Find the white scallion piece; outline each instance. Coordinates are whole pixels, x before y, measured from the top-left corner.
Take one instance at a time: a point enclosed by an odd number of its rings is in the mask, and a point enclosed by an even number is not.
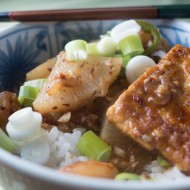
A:
[[[138,55],[138,56],[133,57],[128,63],[126,67],[126,77],[128,81],[131,84],[132,83],[143,74],[146,70],[148,68],[156,65],[156,64],[153,59],[152,59],[147,56],[142,55]]]
[[[87,58],[86,43],[87,45],[86,41],[82,40],[78,39],[80,40],[75,40],[68,42],[65,46],[65,50],[67,54],[68,59],[71,60],[75,61],[76,59],[76,61],[79,60],[83,60]]]
[[[110,31],[110,35],[113,40],[117,43],[124,38],[129,35],[131,35],[139,33],[141,29],[141,26],[134,20],[127,20],[129,21],[125,21],[117,25]]]
[[[24,160],[29,160],[29,161],[43,165],[44,164],[49,160],[50,154],[50,148],[48,143],[44,141],[35,141],[31,142],[22,147],[21,151],[20,155],[21,153],[21,158],[26,159]]]
[[[15,143],[20,145],[24,143],[25,141],[29,141],[33,139],[38,137],[41,130],[40,131],[41,127],[42,117],[40,113],[36,112],[33,111],[31,107],[26,107],[14,113],[9,117],[9,121],[7,124],[6,129],[9,136]]]
[[[85,60],[87,58],[87,54],[86,50],[76,50],[68,54],[70,60],[77,60],[75,61],[81,60]]]
[[[104,34],[100,35],[100,39],[103,39],[105,37],[110,37],[110,31],[108,31]]]
[[[100,54],[104,56],[110,56],[114,54],[117,48],[117,46],[115,42],[114,42],[112,38],[107,36],[107,37],[102,38],[98,43],[97,46],[97,48]]]
[[[98,43],[99,42],[90,42],[92,43],[88,43],[86,47],[87,50],[87,54],[95,55],[99,56],[100,54],[100,52],[99,52],[97,47]]]

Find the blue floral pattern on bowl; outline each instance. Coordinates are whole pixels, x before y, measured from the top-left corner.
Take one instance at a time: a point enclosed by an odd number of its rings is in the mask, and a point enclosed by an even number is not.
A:
[[[0,91],[6,90],[13,91],[17,91],[20,85],[25,81],[26,73],[38,65],[41,60],[37,58],[46,52],[48,55],[52,55],[51,49],[51,45],[50,38],[48,35],[48,27],[31,27],[22,29],[0,36],[0,41],[1,45],[0,52]]]
[[[55,22],[45,23],[29,23],[19,24],[14,27],[4,31],[0,32],[0,91],[6,90],[13,91],[18,91],[19,86],[23,83],[25,79],[26,73],[44,61],[52,57],[57,55],[61,50],[63,50],[66,43],[74,39],[83,39],[87,41],[95,40],[99,38],[99,35],[104,34],[112,28],[121,21],[117,20],[112,21],[97,21],[61,22],[53,23]],[[170,46],[173,46],[178,43],[188,47],[190,46],[190,38],[189,34],[190,30],[190,27],[188,23],[184,23],[173,21],[162,21],[154,20],[150,22],[154,22],[160,29],[161,35],[168,40]]]
[[[183,46],[190,47],[190,45],[189,32],[183,29],[178,29],[180,28],[165,26],[161,25],[159,26],[161,34],[164,38],[166,38],[171,47],[175,45],[176,44],[182,44]]]
[[[55,26],[55,35],[56,39],[57,47],[58,52],[64,49],[64,46],[70,41],[74,39],[82,39],[87,41],[88,42],[99,39],[100,35],[104,34],[108,31],[112,29],[119,21],[95,21],[91,22],[76,22],[60,23],[56,23]]]

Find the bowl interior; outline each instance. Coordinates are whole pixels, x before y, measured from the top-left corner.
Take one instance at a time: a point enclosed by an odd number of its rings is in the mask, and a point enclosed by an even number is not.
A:
[[[56,56],[59,52],[63,50],[66,43],[74,39],[83,39],[89,42],[90,41],[98,39],[100,34],[104,34],[116,25],[121,20],[114,20],[112,21],[95,21],[63,22],[31,23],[26,23],[18,24],[13,27],[0,31],[0,91],[8,90],[17,92],[20,86],[25,80],[26,73],[44,61],[52,57]],[[120,182],[116,181],[76,176],[69,174],[62,174],[54,170],[27,162],[20,159],[15,156],[8,153],[0,148],[0,185],[7,189],[28,189],[53,189],[53,188],[60,189],[84,189],[95,189],[99,190],[108,189],[156,189],[184,189],[190,186],[190,180],[185,178],[176,181],[166,180],[161,183],[157,181],[139,182]],[[162,36],[166,38],[170,46],[174,46],[176,44],[182,44],[183,46],[190,47],[190,24],[185,22],[170,20],[148,20],[159,27]]]

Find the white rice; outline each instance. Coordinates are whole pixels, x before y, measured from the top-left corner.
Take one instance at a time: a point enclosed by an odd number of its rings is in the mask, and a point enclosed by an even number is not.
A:
[[[78,128],[74,129],[72,133],[64,133],[58,130],[58,128],[54,126],[51,130],[50,132],[46,132],[40,140],[48,142],[50,153],[49,157],[46,163],[45,164],[46,166],[58,169],[77,162],[82,161],[87,161],[88,159],[87,157],[82,155],[79,151],[77,147],[77,144],[81,136],[85,131],[86,130],[82,128]]]
[[[48,135],[48,139],[50,147],[50,151],[51,151],[49,160],[48,161],[46,164],[48,166],[56,168],[62,168],[68,165],[81,161],[86,161],[89,159],[81,154],[78,149],[77,146],[77,144],[82,134],[85,130],[80,128],[79,129],[75,129],[74,128],[73,133],[64,133],[58,130],[57,127],[53,127],[49,133]]]
[[[157,160],[153,161],[149,164],[145,166],[144,170],[146,171],[141,175],[147,176],[147,175],[151,178],[149,179],[158,180],[176,180],[180,178],[189,178],[189,177],[183,174],[178,168],[174,167],[169,168],[167,169],[159,165],[157,161],[155,161]]]

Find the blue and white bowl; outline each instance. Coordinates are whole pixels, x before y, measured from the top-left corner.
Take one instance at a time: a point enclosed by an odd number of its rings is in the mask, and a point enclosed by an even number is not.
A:
[[[44,61],[58,54],[59,51],[63,50],[66,43],[74,39],[85,39],[86,41],[90,41],[98,39],[100,34],[103,34],[121,21],[96,21],[64,22],[31,23],[26,23],[18,24],[0,31],[0,91],[8,90],[18,92],[19,87],[25,80],[26,73]],[[190,179],[182,179],[173,181],[169,180],[165,180],[161,182],[157,181],[136,182],[132,181],[126,182],[121,182],[110,180],[83,177],[81,176],[74,176],[70,174],[62,174],[52,169],[36,165],[27,161],[21,159],[1,149],[0,150],[0,187],[2,186],[4,190],[48,190],[52,189],[61,190],[127,190],[143,190],[162,189],[166,190],[173,189],[189,189],[190,185]],[[168,41],[170,46],[174,46],[176,44],[182,44],[183,46],[190,47],[190,24],[185,22],[170,20],[149,20],[158,26],[163,37],[165,37]]]

